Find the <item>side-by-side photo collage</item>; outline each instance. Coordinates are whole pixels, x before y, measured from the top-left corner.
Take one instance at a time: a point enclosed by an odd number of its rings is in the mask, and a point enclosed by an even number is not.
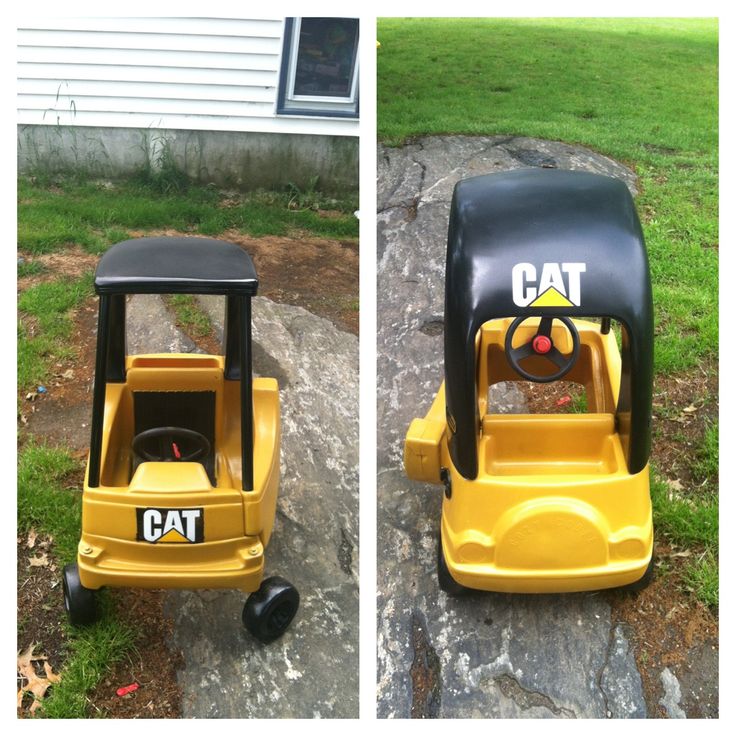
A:
[[[64,10],[18,17],[13,33],[16,75],[16,334],[7,338],[16,348],[16,597],[17,719],[299,719],[310,732],[310,721],[460,719],[469,725],[500,719],[644,719],[729,719],[719,704],[720,673],[727,674],[719,633],[719,123],[719,34],[726,26],[720,17],[588,17],[493,16],[403,17],[376,14],[231,17],[107,17]]]

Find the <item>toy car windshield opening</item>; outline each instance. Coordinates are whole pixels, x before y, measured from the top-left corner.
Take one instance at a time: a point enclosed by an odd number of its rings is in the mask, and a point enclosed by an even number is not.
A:
[[[524,414],[616,413],[619,384],[613,386],[610,381],[601,380],[601,371],[606,370],[590,344],[589,335],[598,333],[604,336],[611,333],[619,351],[621,346],[621,325],[607,318],[601,319],[587,317],[575,318],[586,323],[577,357],[564,375],[553,381],[538,381],[537,377],[553,376],[557,369],[556,365],[531,351],[520,363],[534,375],[528,376],[520,375],[509,362],[501,343],[486,344],[483,355],[480,347],[483,329],[493,329],[491,325],[483,326],[476,339],[478,347],[477,392],[478,410],[481,420],[487,414],[514,414],[519,410],[519,393],[507,402],[504,394],[494,394],[493,386],[510,381],[519,388],[524,399]],[[538,319],[530,318],[523,322],[512,341],[514,345],[528,345],[539,323]],[[554,344],[567,359],[572,356],[572,340],[566,330],[554,326]],[[499,338],[503,337],[502,326],[508,324],[510,318],[498,323]]]

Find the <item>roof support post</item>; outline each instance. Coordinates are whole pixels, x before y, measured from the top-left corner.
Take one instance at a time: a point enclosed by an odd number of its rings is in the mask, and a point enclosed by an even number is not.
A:
[[[99,305],[98,328],[92,414],[88,485],[91,489],[100,485],[100,472],[106,387],[108,348],[108,331],[111,297],[107,295],[101,295]]]
[[[251,297],[237,297],[240,304],[241,339],[240,343],[241,430],[242,474],[242,486],[244,491],[253,491],[253,444],[254,440],[253,423],[252,366],[252,353],[251,304]]]
[[[126,294],[113,294],[108,297],[109,303],[107,345],[106,380],[115,383],[124,383],[126,379],[126,369],[125,362],[127,350],[126,343]]]

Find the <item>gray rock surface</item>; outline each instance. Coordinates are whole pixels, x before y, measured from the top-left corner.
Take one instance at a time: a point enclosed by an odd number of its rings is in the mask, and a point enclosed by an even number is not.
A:
[[[287,634],[267,647],[258,643],[243,628],[240,617],[245,596],[237,591],[170,591],[165,608],[174,620],[173,646],[184,652],[185,668],[178,674],[183,691],[182,717],[270,718],[358,717],[358,342],[355,336],[339,331],[329,322],[295,306],[281,305],[260,297],[253,300],[254,373],[279,378],[282,425],[281,487],[275,529],[266,553],[266,575],[279,574],[294,583],[301,593],[301,609]],[[157,297],[133,297],[129,306],[129,352],[145,352],[162,349],[189,353],[196,348],[175,329]],[[222,300],[215,297],[201,299],[221,334],[223,313]]]
[[[436,549],[441,502],[441,488],[408,481],[402,467],[403,437],[412,418],[425,415],[442,379],[442,334],[445,250],[450,200],[454,184],[461,178],[531,165],[588,170],[621,177],[633,192],[635,175],[616,162],[579,147],[536,140],[504,137],[431,137],[400,149],[379,148],[378,157],[378,694],[378,717],[539,717],[543,718],[640,717],[647,715],[640,680],[624,628],[612,625],[609,603],[596,593],[553,596],[519,596],[478,593],[459,599],[449,598],[437,588]],[[493,400],[508,407],[514,406],[513,386],[500,387]]]
[[[690,718],[719,718],[719,653],[717,640],[708,640],[691,648],[685,661],[678,668],[678,677],[682,696],[681,699],[682,707]]]
[[[126,333],[128,350],[131,354],[160,353],[170,352],[187,353],[198,352],[194,342],[179,330],[174,323],[160,296],[156,295],[141,294],[128,298],[126,309]]]
[[[680,685],[679,681],[673,672],[666,666],[660,674],[660,678],[664,694],[659,702],[665,710],[669,718],[681,718],[683,719],[687,717],[685,711],[681,708],[680,703],[682,697]]]

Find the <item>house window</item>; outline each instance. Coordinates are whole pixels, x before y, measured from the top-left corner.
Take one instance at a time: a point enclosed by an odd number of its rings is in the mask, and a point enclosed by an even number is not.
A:
[[[277,108],[278,114],[311,115],[337,117],[358,117],[358,61],[359,21],[355,18],[286,18],[284,43]]]

